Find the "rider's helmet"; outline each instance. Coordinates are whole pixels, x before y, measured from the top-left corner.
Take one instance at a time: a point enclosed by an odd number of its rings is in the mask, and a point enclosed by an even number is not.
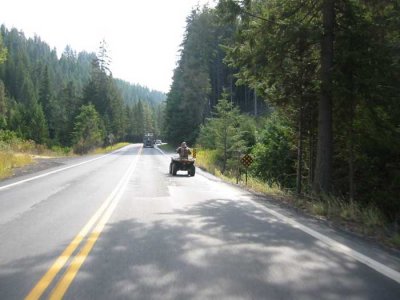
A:
[[[186,142],[182,142],[181,145],[181,147],[187,147]]]

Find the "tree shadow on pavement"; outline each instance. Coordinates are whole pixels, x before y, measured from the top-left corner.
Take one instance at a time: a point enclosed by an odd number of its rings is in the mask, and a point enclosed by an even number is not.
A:
[[[169,214],[161,214],[159,219],[143,222],[137,219],[128,219],[110,225],[91,254],[90,260],[82,270],[68,294],[71,299],[80,296],[82,291],[88,291],[87,297],[93,297],[94,286],[96,299],[125,298],[134,299],[376,299],[394,299],[400,293],[400,286],[350,258],[336,254],[311,237],[254,208],[251,204],[223,199],[213,199],[189,208],[177,210]]]
[[[396,299],[400,293],[400,285],[384,277],[350,258],[335,253],[313,238],[269,215],[247,202],[224,199],[212,199],[184,209],[178,209],[170,213],[160,214],[149,220],[144,218],[126,219],[108,224],[65,296],[65,299],[378,299]],[[8,294],[1,291],[7,284],[11,284],[15,280],[24,280],[33,272],[38,272],[39,266],[55,255],[52,254],[28,258],[10,263],[2,268],[0,275],[0,298],[5,300]]]

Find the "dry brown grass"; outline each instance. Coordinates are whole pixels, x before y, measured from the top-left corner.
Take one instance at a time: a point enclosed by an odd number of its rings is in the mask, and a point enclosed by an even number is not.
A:
[[[12,175],[12,170],[15,168],[24,166],[30,164],[34,162],[32,157],[30,154],[22,153],[15,153],[7,151],[0,151],[0,179],[2,179],[11,175]]]

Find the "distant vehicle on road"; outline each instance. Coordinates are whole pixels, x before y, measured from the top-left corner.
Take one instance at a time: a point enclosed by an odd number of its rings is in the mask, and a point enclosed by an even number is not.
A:
[[[163,144],[162,143],[162,141],[158,139],[155,141],[156,146],[157,145]]]
[[[147,133],[144,135],[143,142],[144,147],[149,147],[154,148],[155,139],[154,138],[154,134],[152,133]]]

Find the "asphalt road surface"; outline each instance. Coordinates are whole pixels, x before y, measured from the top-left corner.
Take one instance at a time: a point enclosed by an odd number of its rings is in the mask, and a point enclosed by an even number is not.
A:
[[[33,174],[0,182],[0,299],[251,299],[400,299],[400,261],[396,255],[362,241],[351,235],[333,230],[323,223],[303,216],[266,199],[225,183],[199,169],[195,177],[188,177],[184,171],[174,176],[168,175],[169,157],[158,150],[135,144],[108,155],[73,159],[60,166]]]

